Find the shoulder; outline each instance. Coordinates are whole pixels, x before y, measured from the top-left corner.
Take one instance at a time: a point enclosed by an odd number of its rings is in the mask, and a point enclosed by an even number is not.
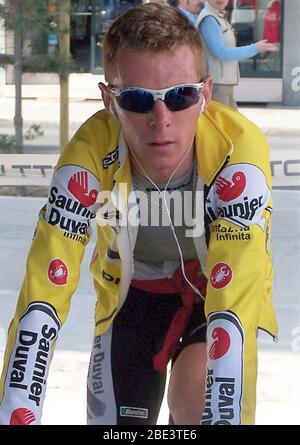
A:
[[[93,115],[85,122],[81,126],[76,132],[61,154],[58,165],[59,166],[67,164],[75,164],[84,165],[89,168],[98,170],[100,165],[99,159],[105,156],[118,146],[119,134],[119,127],[115,120],[112,118],[110,113],[105,110],[101,110]]]
[[[253,148],[249,154],[250,156],[252,151],[257,152],[257,143],[262,144],[264,148],[269,148],[265,137],[261,129],[253,122],[247,118],[239,111],[233,108],[212,100],[209,104],[208,111],[216,124],[227,134],[234,144],[244,144],[245,148],[245,152],[250,144]]]
[[[248,223],[253,223],[256,210],[260,209],[269,201],[271,188],[272,184],[271,177],[269,153],[269,147],[263,132],[252,122],[236,110],[218,103],[212,101],[208,110],[216,123],[232,142],[233,150],[228,163],[216,179],[214,186],[215,192],[219,199],[224,202],[223,206],[232,201],[239,202],[239,198],[243,197],[242,204],[248,205],[249,200],[250,211]]]
[[[214,15],[211,11],[207,10],[204,8],[200,13],[197,18],[196,23],[196,27],[198,27],[201,25],[205,24],[216,25],[221,25],[216,15]]]
[[[198,26],[199,30],[203,32],[207,31],[216,32],[221,28],[221,25],[219,21],[213,16],[206,16],[199,24]]]
[[[207,211],[212,219],[222,218],[230,222],[243,227],[263,223],[262,215],[265,208],[270,205],[271,191],[271,176],[269,158],[269,148],[262,131],[253,123],[236,110],[213,101],[209,106],[208,110],[216,125],[232,142],[233,151],[227,164],[218,174],[214,181],[213,185],[209,191],[208,198]]]
[[[117,153],[118,135],[117,125],[109,113],[104,110],[95,114],[80,127],[63,151],[60,157],[51,182],[45,216],[47,222],[67,232],[77,235],[85,235],[89,233],[89,222],[98,208],[97,196],[100,189],[111,188],[112,180],[112,170],[108,171],[107,166],[116,162],[117,158],[113,153]]]
[[[105,148],[105,146],[110,144],[111,140],[115,140],[119,134],[119,128],[117,122],[112,117],[110,113],[105,110],[100,110],[102,111],[97,112],[84,122],[74,135],[70,142],[71,144],[78,143],[82,143],[87,144],[94,149],[99,150],[100,147]]]

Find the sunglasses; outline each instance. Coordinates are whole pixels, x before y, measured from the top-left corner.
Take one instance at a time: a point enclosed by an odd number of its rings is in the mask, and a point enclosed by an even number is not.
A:
[[[206,82],[202,80],[200,83],[186,84],[182,84],[164,89],[158,90],[147,89],[136,87],[119,88],[108,85],[108,89],[115,95],[118,105],[124,110],[139,113],[147,113],[151,111],[154,106],[156,100],[160,99],[163,100],[168,109],[173,112],[184,110],[198,103],[201,96],[201,90],[204,86]]]

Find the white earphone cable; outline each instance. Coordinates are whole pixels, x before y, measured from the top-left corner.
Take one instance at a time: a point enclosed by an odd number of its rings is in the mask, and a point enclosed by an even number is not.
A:
[[[169,219],[171,230],[177,246],[180,257],[181,268],[183,276],[187,283],[191,286],[195,293],[201,297],[204,301],[204,297],[201,294],[199,290],[190,282],[186,275],[184,265],[184,261],[181,247],[177,236],[175,230],[172,220],[169,208],[166,200],[166,196],[167,188],[169,184],[176,172],[182,164],[193,146],[193,140],[189,148],[182,159],[177,166],[171,175],[166,184],[162,193],[159,188],[155,182],[150,178],[141,164],[135,153],[133,149],[128,145],[129,149],[142,171],[146,177],[159,193],[162,198],[164,202],[167,213]]]

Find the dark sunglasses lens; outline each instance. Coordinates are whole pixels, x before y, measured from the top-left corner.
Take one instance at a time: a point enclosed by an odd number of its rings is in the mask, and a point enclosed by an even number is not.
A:
[[[194,105],[199,101],[201,92],[197,88],[191,87],[185,86],[187,87],[177,87],[171,90],[167,93],[165,98],[165,102],[168,108],[172,111],[179,111],[190,107]]]
[[[118,96],[115,97],[120,107],[125,110],[138,113],[146,113],[150,111],[154,104],[153,95],[148,92],[140,90],[127,90],[129,91],[124,91]]]

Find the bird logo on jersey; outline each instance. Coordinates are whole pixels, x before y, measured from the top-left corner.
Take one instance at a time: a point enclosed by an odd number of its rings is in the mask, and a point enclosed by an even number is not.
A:
[[[80,171],[73,174],[68,183],[68,189],[77,200],[85,207],[89,207],[95,203],[97,198],[97,194],[98,194],[97,190],[93,189],[89,191],[88,188],[88,171]]]
[[[244,173],[240,171],[233,173],[232,182],[228,181],[225,177],[219,176],[216,181],[216,192],[219,198],[224,202],[228,202],[236,198],[241,195],[244,190],[246,186],[246,177]]]

